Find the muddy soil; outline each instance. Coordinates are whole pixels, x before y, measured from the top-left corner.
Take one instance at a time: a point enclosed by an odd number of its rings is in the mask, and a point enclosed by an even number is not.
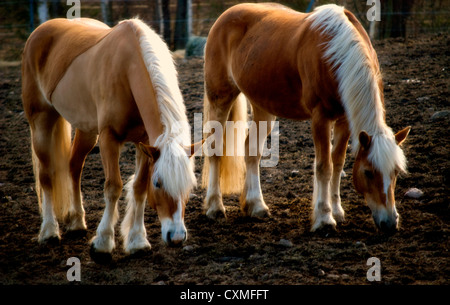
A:
[[[205,189],[195,188],[187,207],[185,221],[190,235],[183,248],[167,248],[161,240],[160,225],[155,211],[146,207],[145,222],[152,250],[145,255],[129,257],[124,254],[120,237],[116,237],[117,247],[113,253],[113,263],[99,266],[89,256],[89,241],[94,235],[104,209],[102,190],[104,181],[98,148],[88,156],[82,178],[88,231],[85,237],[73,238],[63,233],[60,245],[38,245],[37,236],[41,222],[36,198],[30,153],[29,128],[22,110],[20,65],[0,67],[0,198],[0,284],[67,284],[68,258],[77,257],[81,262],[81,284],[232,284],[236,285],[263,284],[271,285],[292,284],[374,284],[366,279],[367,260],[374,256],[381,261],[381,284],[449,284],[449,157],[450,153],[449,52],[450,41],[448,35],[440,34],[409,40],[386,40],[375,43],[383,73],[387,122],[395,132],[409,125],[413,127],[404,148],[408,161],[409,174],[399,177],[395,193],[401,221],[400,231],[391,237],[378,232],[362,197],[356,193],[352,184],[353,157],[348,153],[341,190],[342,204],[346,214],[346,221],[338,226],[336,232],[310,233],[313,162],[314,154],[309,122],[297,122],[280,119],[280,158],[277,167],[261,169],[262,190],[272,216],[261,221],[241,216],[237,195],[224,197],[228,219],[214,222],[205,216],[202,209]],[[180,84],[187,106],[190,122],[194,123],[194,113],[202,113],[203,81],[202,58],[177,60]],[[134,146],[126,145],[120,163],[124,182],[134,171]],[[405,192],[414,187],[423,191],[423,196],[417,199],[405,197]],[[196,159],[196,173],[200,181],[202,158]],[[120,215],[124,215],[125,204],[123,196],[120,201]]]

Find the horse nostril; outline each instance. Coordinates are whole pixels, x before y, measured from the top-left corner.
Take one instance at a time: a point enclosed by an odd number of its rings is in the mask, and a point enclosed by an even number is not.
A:
[[[167,244],[172,247],[181,246],[183,243],[187,238],[186,234],[183,234],[182,238],[180,238],[181,234],[175,234],[174,232],[169,232],[171,231],[167,232],[167,236],[166,241],[167,239]],[[178,237],[176,238],[174,238],[174,237]]]
[[[171,237],[171,233],[169,230],[166,235],[166,240],[167,244],[171,245],[172,242]]]
[[[380,229],[383,233],[390,234],[394,234],[397,230],[396,224],[395,223],[387,224],[389,223],[385,221],[381,221],[379,225]]]
[[[388,231],[388,227],[386,222],[385,221],[381,221],[380,224],[380,229],[385,232]]]

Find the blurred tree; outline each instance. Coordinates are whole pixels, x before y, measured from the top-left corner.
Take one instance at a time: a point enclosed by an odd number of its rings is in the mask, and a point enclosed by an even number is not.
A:
[[[406,37],[406,22],[408,18],[411,14],[411,10],[414,4],[414,0],[381,0],[381,9],[382,13],[379,38],[398,37]]]
[[[151,9],[153,12],[152,17],[153,21],[152,23],[152,27],[158,34],[162,35],[164,31],[164,25],[162,13],[162,0],[147,0],[149,1],[149,5]]]
[[[103,22],[108,25],[111,26],[113,25],[113,5],[112,1],[108,0],[101,0],[101,10],[102,14]]]
[[[48,6],[47,0],[41,0],[39,1],[38,2],[38,9],[37,7],[38,15],[38,22],[41,24],[48,20],[49,17]]]
[[[61,17],[66,17],[66,3],[64,0],[64,4],[62,1],[58,0],[51,0],[50,19]]]
[[[177,3],[174,39],[174,49],[184,49],[189,38],[190,32],[191,31],[192,15],[191,11],[192,7],[192,0],[178,0]]]
[[[170,19],[171,21],[170,14],[170,0],[162,0],[162,6],[161,11],[162,9],[163,27],[163,37],[166,42],[170,45],[171,37],[171,24]]]

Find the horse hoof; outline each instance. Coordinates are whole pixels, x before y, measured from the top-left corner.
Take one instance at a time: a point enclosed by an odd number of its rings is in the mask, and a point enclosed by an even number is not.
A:
[[[147,256],[151,254],[152,253],[151,248],[152,247],[148,247],[146,248],[138,249],[134,251],[130,252],[129,257],[132,258],[142,258]]]
[[[313,232],[318,235],[325,237],[332,236],[337,233],[336,225],[330,224],[325,224],[320,227],[314,230],[311,230],[311,232]]]
[[[218,209],[220,210],[211,210],[211,209],[206,212],[206,216],[210,219],[217,220],[226,219],[226,216],[225,211]]]
[[[107,264],[111,263],[112,259],[112,254],[107,252],[97,252],[93,244],[92,243],[90,250],[90,254],[91,258],[95,263],[104,265]]]
[[[341,206],[337,207],[333,207],[332,215],[334,219],[337,223],[341,223],[345,222],[345,213]]]
[[[271,215],[269,210],[267,209],[260,209],[262,210],[254,211],[249,215],[249,216],[253,218],[263,219],[265,218],[269,218]]]
[[[40,244],[44,246],[59,246],[61,241],[60,237],[58,236],[51,236],[47,238],[39,241]]]
[[[333,217],[337,223],[341,223],[345,222],[345,216],[342,214],[333,214]]]
[[[75,239],[79,239],[84,238],[87,234],[87,230],[83,229],[78,229],[80,230],[72,230],[65,232],[64,237],[65,238],[74,240]]]

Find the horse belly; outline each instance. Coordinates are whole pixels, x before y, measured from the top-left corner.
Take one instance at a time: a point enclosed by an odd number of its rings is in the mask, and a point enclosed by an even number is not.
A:
[[[242,90],[243,92],[250,101],[252,105],[264,110],[278,117],[297,120],[308,120],[311,116],[310,110],[302,103],[300,93],[296,92],[290,92],[283,90],[283,88],[272,87],[268,90],[262,90],[263,87],[258,86],[254,88],[249,87]]]
[[[81,66],[72,64],[68,69],[63,77],[56,87],[51,98],[51,102],[53,106],[61,116],[65,118],[72,126],[85,132],[98,132],[97,107],[92,97],[88,83],[89,83],[89,75],[81,74],[76,69]]]
[[[274,59],[266,59],[275,57],[261,55],[255,58],[243,60],[240,58],[235,58],[234,63],[233,75],[238,86],[250,101],[254,105],[271,113],[279,117],[298,120],[306,120],[310,118],[310,111],[302,99],[302,82],[294,65]]]

